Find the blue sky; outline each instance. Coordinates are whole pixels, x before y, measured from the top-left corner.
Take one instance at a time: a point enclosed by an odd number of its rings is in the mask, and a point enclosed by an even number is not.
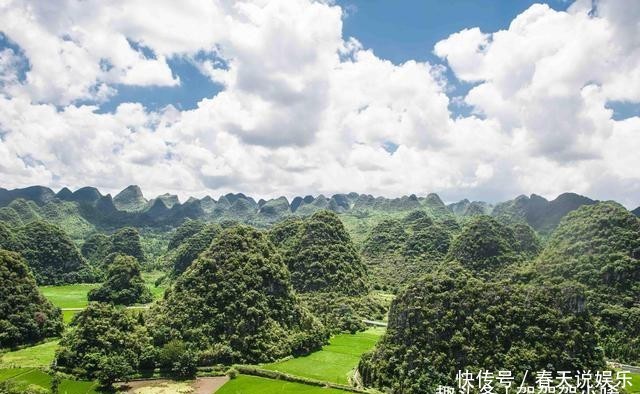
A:
[[[377,0],[340,0],[335,3],[346,9],[347,16],[343,21],[343,37],[356,37],[367,48],[372,49],[378,56],[398,64],[410,60],[427,61],[433,64],[447,64],[432,53],[435,43],[464,28],[477,27],[484,31],[491,32],[507,28],[512,19],[538,1],[522,0],[511,1],[499,0],[453,0],[449,1],[435,0],[417,0],[399,1]],[[101,111],[113,111],[121,102],[140,102],[150,109],[158,109],[170,104],[180,109],[194,109],[202,98],[210,97],[221,90],[222,86],[214,83],[200,72],[191,62],[181,57],[175,57],[168,61],[175,76],[180,77],[181,85],[176,87],[138,87],[122,85],[115,86],[119,93],[101,105]],[[447,75],[454,95],[464,95],[472,85],[459,82],[449,69]],[[570,3],[556,0],[545,3],[557,10],[565,10]],[[450,109],[456,113],[468,114],[468,109],[452,105]],[[623,107],[624,115],[629,110]]]
[[[507,28],[514,18],[532,5],[541,1],[521,0],[514,1],[494,0],[479,1],[471,0],[414,0],[398,2],[379,0],[340,0],[336,3],[346,10],[347,16],[344,20],[343,37],[356,37],[366,48],[371,49],[379,56],[398,64],[411,60],[424,61],[445,66],[447,64],[432,53],[434,45],[451,34],[466,28],[479,27],[482,31],[493,32]],[[180,85],[173,87],[114,85],[118,93],[100,105],[100,112],[113,112],[121,102],[139,102],[152,110],[158,110],[170,104],[181,110],[194,109],[199,101],[217,94],[223,87],[201,73],[188,58],[176,56],[167,61],[175,77],[180,77]],[[623,119],[640,114],[640,106],[633,103],[611,102],[607,105],[614,110],[615,119]],[[448,67],[446,73],[452,96],[464,96],[473,85],[459,81]],[[452,103],[449,108],[455,116],[471,114],[470,108]],[[566,10],[570,2],[561,0],[543,2],[556,10]],[[153,57],[153,53],[141,48],[148,57]],[[0,48],[9,44],[0,40]]]
[[[36,0],[17,0],[0,4],[0,187],[18,187],[39,184],[56,188],[92,185],[113,193],[130,184],[138,184],[151,196],[168,192],[185,197],[241,192],[260,198],[351,192],[390,196],[436,192],[449,202],[465,198],[496,202],[532,192],[550,198],[568,190],[600,199],[615,199],[633,207],[640,203],[640,154],[640,2],[624,0],[552,0],[542,3],[525,0],[427,0],[405,1],[371,0],[181,0],[86,2],[75,0],[54,5]]]

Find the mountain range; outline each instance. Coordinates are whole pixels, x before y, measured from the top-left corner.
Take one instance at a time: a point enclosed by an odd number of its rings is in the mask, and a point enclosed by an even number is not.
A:
[[[563,193],[552,201],[538,195],[519,196],[514,199],[493,205],[485,202],[464,200],[446,205],[437,194],[432,193],[420,198],[414,194],[396,198],[375,197],[369,194],[355,193],[296,197],[290,201],[285,197],[257,201],[253,198],[241,193],[228,193],[215,199],[209,196],[200,199],[192,197],[181,203],[176,195],[164,194],[148,200],[138,186],[130,185],[113,197],[109,194],[104,195],[95,187],[85,187],[72,191],[65,187],[56,193],[48,187],[36,186],[9,190],[0,188],[0,220],[17,224],[39,217],[56,218],[73,216],[80,227],[85,221],[93,227],[118,227],[126,225],[143,226],[176,226],[188,218],[215,221],[231,220],[254,224],[269,224],[291,215],[306,216],[324,208],[341,214],[365,215],[375,212],[393,213],[422,209],[437,217],[452,216],[463,218],[483,214],[491,215],[505,222],[523,222],[544,233],[551,231],[565,214],[583,205],[594,204],[595,200],[573,193]],[[631,212],[640,217],[640,207]]]

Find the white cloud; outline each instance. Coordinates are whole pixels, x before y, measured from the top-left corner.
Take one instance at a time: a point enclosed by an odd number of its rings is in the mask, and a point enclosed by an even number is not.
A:
[[[471,27],[442,40],[433,49],[459,80],[475,84],[463,99],[476,114],[468,117],[452,115],[444,66],[415,61],[393,64],[342,33],[344,11],[332,3],[302,0],[153,2],[131,1],[68,1],[57,3],[18,1],[0,1],[0,30],[21,49],[29,65],[24,82],[19,77],[22,57],[9,48],[0,53],[0,187],[36,184],[80,186],[95,185],[112,192],[132,183],[140,184],[148,196],[171,191],[183,197],[237,191],[266,196],[357,191],[391,196],[413,193],[441,192],[447,198],[503,199],[530,192],[552,196],[569,189],[599,198],[615,198],[633,206],[640,189],[639,165],[640,117],[615,122],[606,106],[610,100],[640,102],[640,6],[619,0],[600,0],[592,13],[590,1],[579,0],[566,12],[557,12],[544,5],[534,5],[513,20],[508,29],[490,33]],[[172,106],[152,112],[139,103],[123,103],[112,113],[98,113],[97,107],[78,103],[107,101],[119,84],[173,86],[181,83],[168,64],[175,55],[192,61],[202,73],[225,86],[221,92],[200,101],[195,109],[180,111]],[[392,153],[384,149],[389,143],[399,147]]]

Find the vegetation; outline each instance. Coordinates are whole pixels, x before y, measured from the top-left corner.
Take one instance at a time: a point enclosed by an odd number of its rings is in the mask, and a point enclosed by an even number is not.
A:
[[[536,261],[535,270],[539,281],[545,283],[560,283],[565,280],[569,279],[581,282],[589,288],[590,308],[599,318],[599,330],[607,357],[630,363],[640,362],[640,220],[617,203],[605,202],[579,208],[565,217],[551,236],[544,250]]]
[[[0,249],[11,250],[15,250],[19,247],[15,236],[9,226],[8,226],[0,220]]]
[[[125,227],[112,234],[110,238],[110,243],[107,255],[113,253],[131,256],[138,260],[138,262],[143,263],[146,261],[142,246],[139,232],[135,229],[131,227]]]
[[[385,307],[369,296],[368,276],[364,265],[343,225],[335,213],[322,210],[305,219],[295,218],[288,219],[274,226],[269,232],[269,237],[285,257],[295,289],[301,293],[303,299],[313,314],[319,317],[332,332],[354,332],[365,328],[362,320],[366,318],[381,318],[386,312]]]
[[[365,242],[362,252],[365,256],[378,257],[384,255],[396,253],[403,251],[408,235],[402,222],[396,219],[385,219],[376,225],[371,231]]]
[[[227,383],[216,392],[218,394],[297,394],[301,393],[310,394],[335,394],[346,393],[341,390],[330,388],[309,386],[304,384],[264,378],[253,376],[241,375]]]
[[[0,249],[0,296],[0,347],[14,347],[21,344],[37,342],[45,338],[60,335],[63,329],[62,315],[60,310],[52,305],[39,291],[32,273],[24,260],[16,253]]]
[[[64,309],[75,308],[84,308],[88,305],[87,293],[98,286],[97,284],[71,284],[73,285],[51,286],[41,286],[40,290],[44,296],[56,306]]]
[[[33,221],[17,229],[16,237],[18,241],[18,250],[31,268],[38,284],[56,284],[90,282],[94,279],[94,275],[87,263],[66,233],[58,227],[45,221]]]
[[[92,290],[88,293],[88,301],[95,301],[108,302],[120,305],[130,305],[138,303],[146,303],[151,302],[152,296],[141,276],[139,263],[133,256],[117,255],[112,264],[108,267],[107,280],[99,287]]]
[[[145,328],[130,314],[126,313],[125,309],[107,303],[90,303],[88,307],[77,315],[72,324],[73,329],[66,332],[60,343],[60,347],[56,355],[56,363],[58,367],[83,378],[98,379],[103,386],[108,386],[117,380],[126,380],[136,371],[140,370],[151,369],[155,366],[155,351],[151,344]]]
[[[80,381],[62,377],[56,378],[39,369],[31,368],[14,368],[10,369],[0,369],[0,393],[7,394],[42,394],[53,393],[54,382],[57,381],[57,393],[72,394],[97,394],[97,383],[90,381]]]
[[[41,367],[49,367],[53,361],[59,341],[57,340],[52,340],[43,343],[28,347],[26,347],[16,350],[7,352],[1,355],[0,360],[0,367]]]
[[[111,241],[110,237],[101,233],[97,233],[90,236],[83,244],[81,248],[81,252],[84,257],[95,265],[102,262],[105,258],[109,252],[111,245]]]
[[[205,227],[205,223],[199,220],[194,220],[188,219],[179,226],[171,236],[167,248],[169,250],[175,249],[181,245],[185,240],[201,231]]]
[[[378,337],[365,333],[364,319],[385,320],[392,292],[398,294],[389,314],[389,329],[375,349],[361,357],[356,378],[387,392],[432,392],[439,383],[451,385],[457,369],[567,370],[603,368],[603,357],[631,364],[640,363],[640,220],[618,204],[596,202],[568,192],[551,201],[532,195],[492,206],[482,202],[464,200],[446,207],[436,194],[389,199],[354,193],[264,201],[238,194],[179,202],[175,196],[166,195],[147,201],[138,187],[130,186],[114,200],[92,188],[54,193],[43,187],[0,191],[0,250],[0,275],[0,347],[39,343],[3,354],[0,366],[47,367],[54,358],[61,371],[100,381],[103,386],[160,368],[162,374],[180,379],[193,377],[198,366],[214,366],[236,377],[220,391],[248,393],[293,390],[332,392],[316,385],[346,384],[362,353],[371,348]],[[36,392],[73,383],[92,391],[91,382],[76,382],[27,368],[17,373],[0,369],[0,392]],[[56,340],[40,343],[46,337],[62,333],[61,313],[55,306],[62,307],[65,322],[78,313],[55,354]],[[150,311],[128,310],[114,306],[148,302],[160,298]],[[77,283],[105,279],[101,286]],[[338,334],[320,351],[309,354],[325,345],[330,333]],[[260,367],[231,363],[268,363]],[[270,379],[245,376],[254,372]],[[369,289],[385,290],[382,296]]]
[[[366,268],[361,259],[342,223],[335,213],[328,211],[319,211],[303,221],[287,223],[291,238],[278,243],[282,248],[286,263],[289,268],[294,288],[300,292],[333,292],[348,295],[362,295],[368,293],[368,284]],[[299,228],[295,230],[295,223],[299,223]],[[271,237],[279,238],[279,234]]]
[[[445,216],[436,220],[424,210],[415,210],[400,218],[384,219],[372,228],[363,246],[363,256],[369,269],[376,288],[391,291],[397,291],[400,287],[429,272],[443,260],[449,248],[453,234],[457,232],[458,223],[453,218]]]
[[[492,276],[498,271],[521,259],[514,233],[510,228],[498,222],[490,216],[480,215],[472,218],[464,225],[460,234],[454,238],[446,259],[458,261],[464,267],[477,274]]]
[[[455,373],[459,370],[513,370],[521,378],[524,370],[597,370],[604,366],[603,354],[599,346],[593,318],[585,308],[583,289],[578,286],[560,286],[530,287],[502,282],[495,283],[477,280],[460,268],[450,273],[429,275],[406,288],[394,301],[390,310],[388,330],[374,350],[363,357],[359,366],[359,371],[365,384],[399,393],[418,393],[433,392],[438,384],[455,386]]]
[[[172,275],[176,276],[179,275],[185,271],[201,253],[207,249],[213,240],[222,230],[221,226],[217,224],[209,224],[202,227],[200,231],[184,239],[175,249],[170,258],[170,266],[173,268]]]
[[[321,320],[325,327],[333,333],[347,332],[352,333],[365,330],[366,326],[363,320],[383,320],[388,310],[388,304],[371,294],[356,296],[350,296],[338,293],[316,293],[302,293],[301,298],[310,311]]]
[[[539,232],[546,234],[550,233],[558,224],[563,217],[570,212],[586,205],[594,204],[595,201],[583,196],[573,193],[563,193],[553,200],[549,201],[540,196],[533,194],[529,197],[525,196],[520,196],[512,200],[497,204],[491,213],[496,219],[505,224],[526,223]]]
[[[326,330],[301,304],[299,299],[294,295],[289,273],[280,256],[264,234],[252,228],[244,226],[235,226],[224,230],[184,274],[178,277],[173,287],[152,313],[151,327],[156,343],[165,344],[172,339],[180,339],[201,353],[202,357],[213,363],[259,362],[270,361],[293,354],[305,354],[320,347],[327,338]]]
[[[348,384],[351,375],[358,364],[361,355],[373,348],[385,330],[378,328],[372,328],[365,331],[352,334],[340,334],[331,338],[330,343],[322,348],[322,350],[303,357],[293,358],[283,361],[264,365],[263,368],[309,378],[341,384]]]

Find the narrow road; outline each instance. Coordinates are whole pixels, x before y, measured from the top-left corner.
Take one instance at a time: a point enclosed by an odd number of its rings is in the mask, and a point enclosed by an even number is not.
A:
[[[378,321],[372,320],[364,319],[362,320],[365,324],[372,325],[382,327],[387,327],[387,322],[382,321]]]
[[[149,309],[151,305],[149,304],[146,305],[130,306],[125,307],[127,308],[125,309]],[[81,307],[77,307],[75,308],[59,308],[63,311],[81,311],[87,308],[84,307],[80,308]]]

